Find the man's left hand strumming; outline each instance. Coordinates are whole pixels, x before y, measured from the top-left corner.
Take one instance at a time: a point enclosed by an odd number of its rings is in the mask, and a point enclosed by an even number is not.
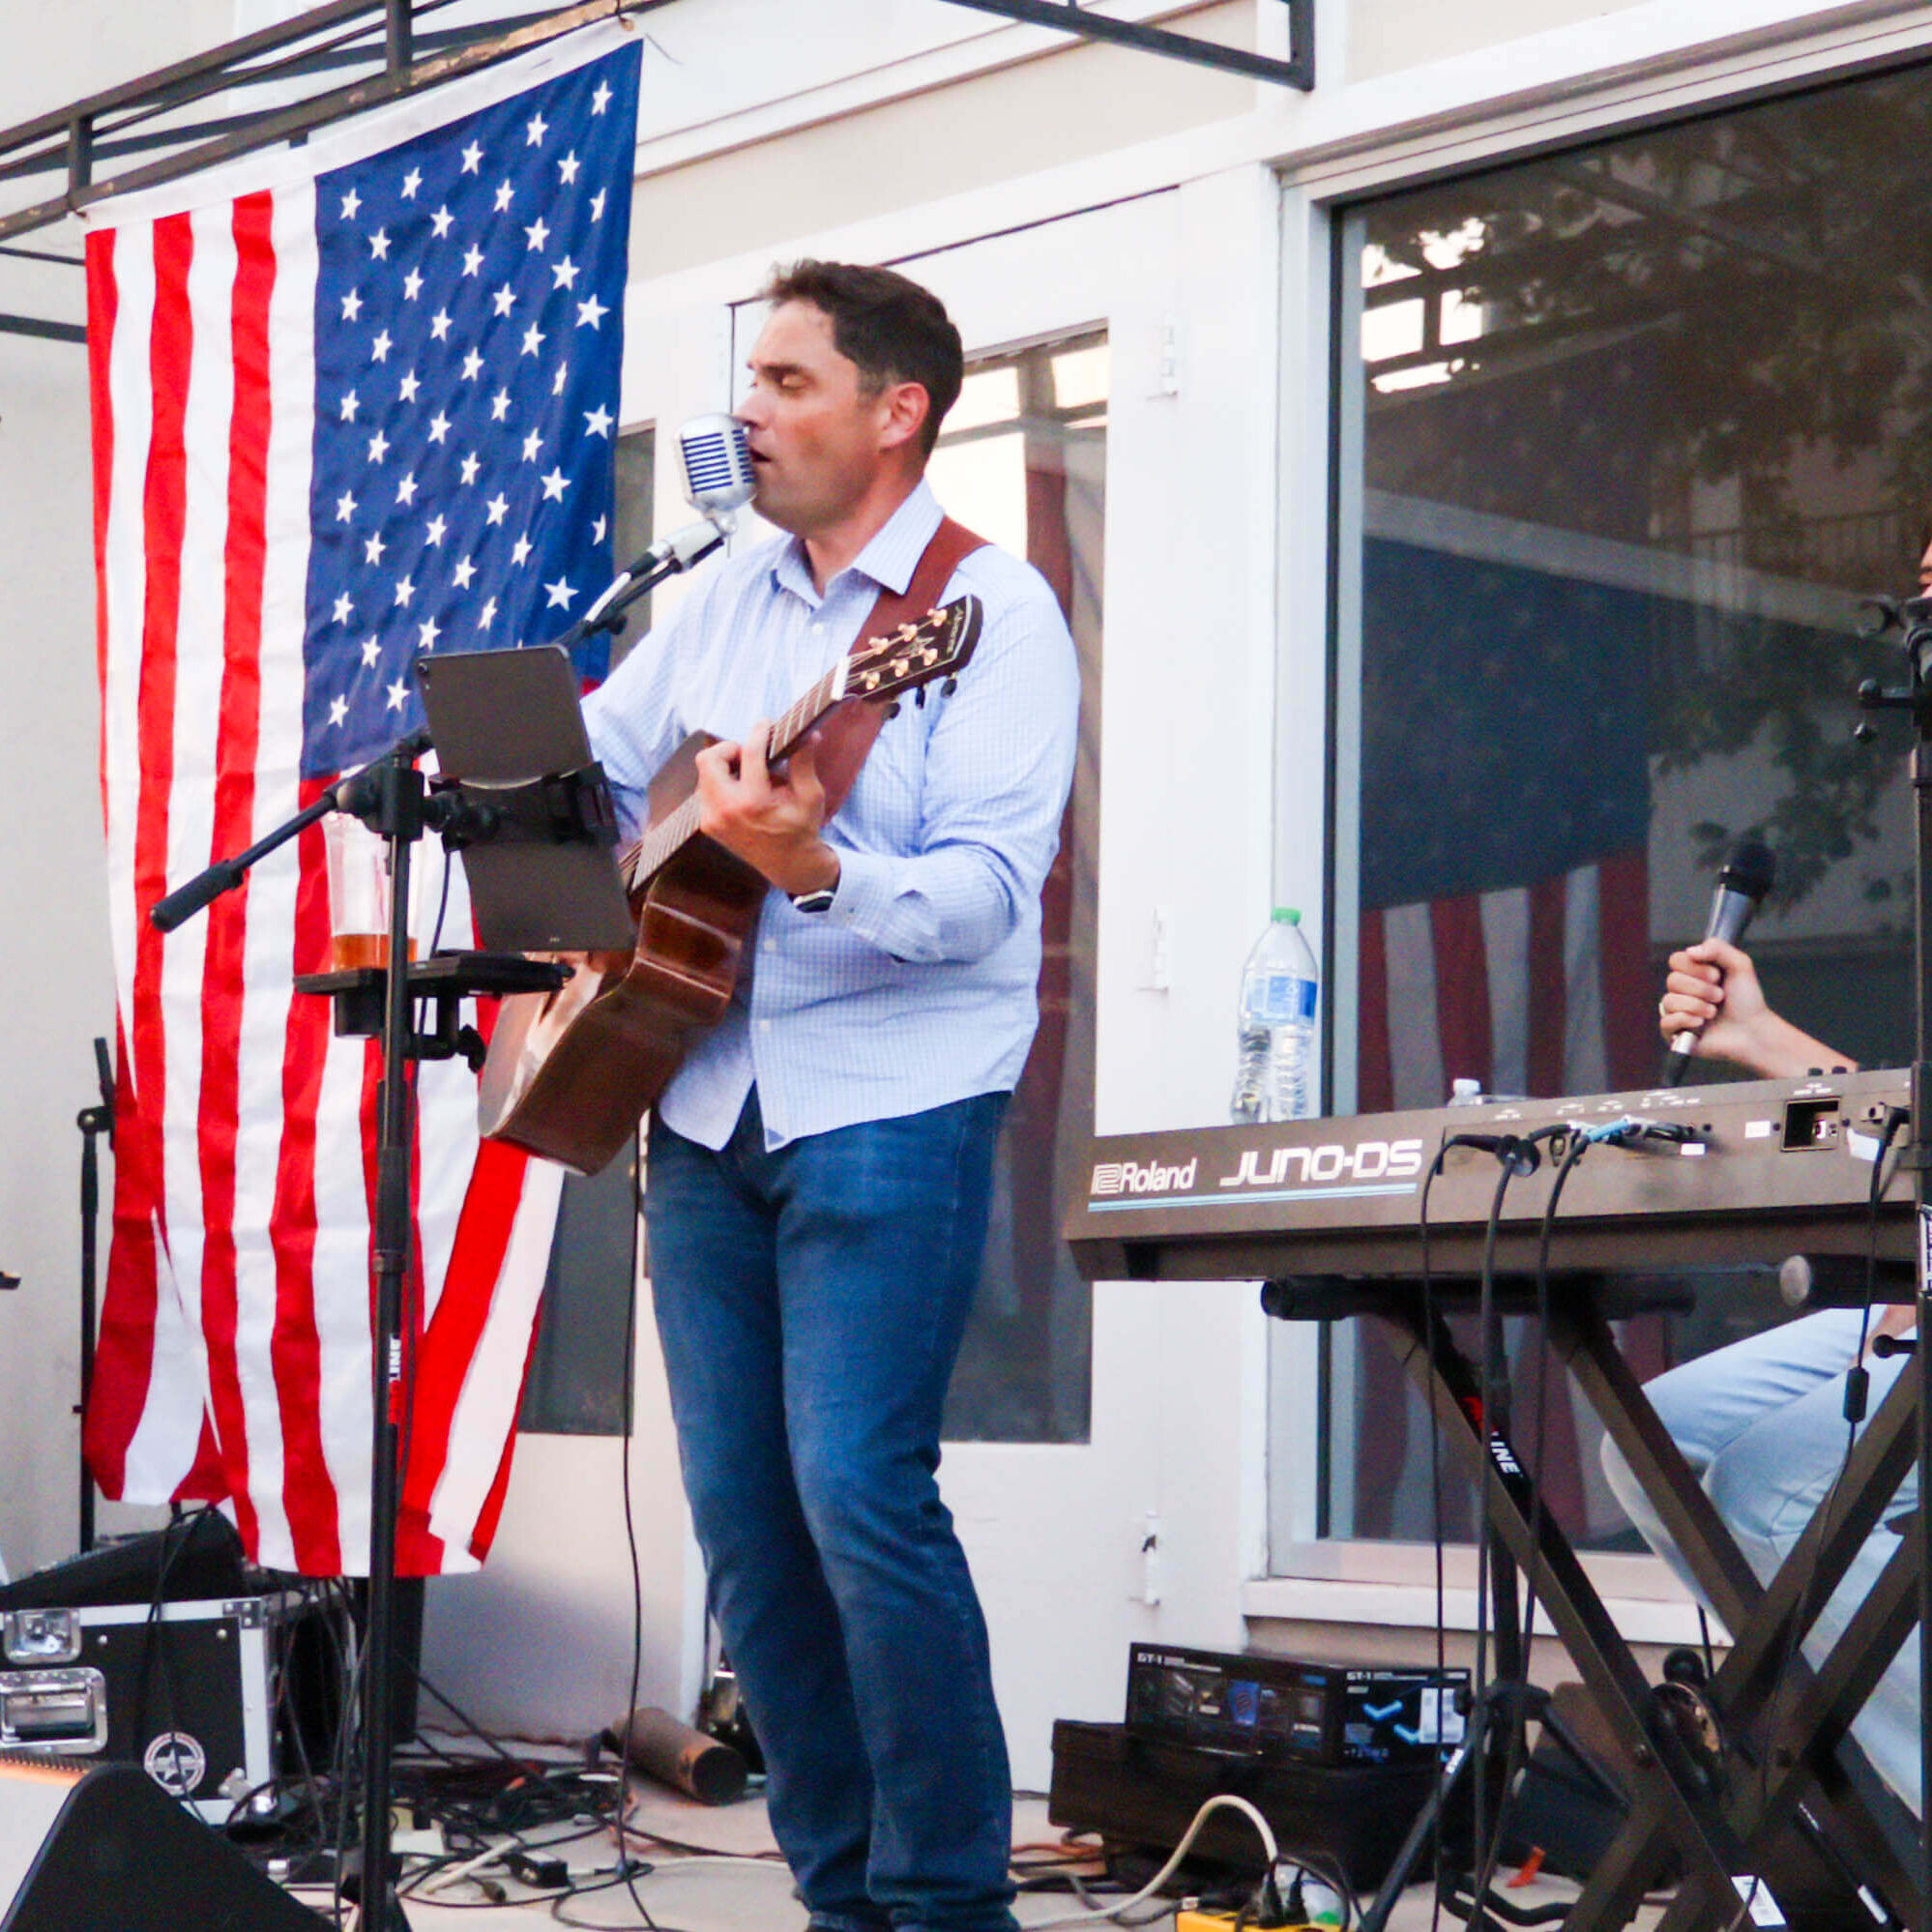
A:
[[[771,726],[761,720],[743,745],[716,744],[699,753],[696,761],[701,832],[747,864],[790,896],[835,890],[842,871],[836,851],[821,837],[826,803],[813,746],[807,741],[776,774],[766,761]]]

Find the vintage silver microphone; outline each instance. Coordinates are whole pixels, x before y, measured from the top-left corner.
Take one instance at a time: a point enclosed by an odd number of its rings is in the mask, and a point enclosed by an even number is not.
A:
[[[737,512],[752,500],[756,482],[744,424],[728,415],[715,414],[690,419],[678,433],[686,498],[705,520],[680,528],[659,539],[622,571],[578,620],[581,632],[587,632],[621,599],[627,602],[667,575],[684,571],[720,546],[734,525]]]
[[[702,515],[729,530],[739,510],[750,502],[757,485],[745,424],[729,415],[714,414],[691,419],[679,430],[679,448],[686,480],[686,497]]]

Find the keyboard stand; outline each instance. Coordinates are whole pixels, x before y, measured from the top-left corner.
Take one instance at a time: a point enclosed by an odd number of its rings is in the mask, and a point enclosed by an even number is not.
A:
[[[1794,1927],[1866,1932],[1884,1922],[1917,1924],[1917,1821],[1863,1758],[1847,1727],[1917,1621],[1916,1538],[1908,1538],[1821,1668],[1814,1673],[1796,1653],[1793,1629],[1801,1612],[1805,1630],[1886,1508],[1916,1452],[1917,1377],[1901,1376],[1861,1436],[1830,1523],[1815,1518],[1770,1587],[1761,1586],[1623,1359],[1604,1310],[1628,1311],[1628,1292],[1615,1276],[1568,1273],[1551,1279],[1550,1342],[1624,1455],[1735,1643],[1705,1693],[1719,1720],[1720,1756],[1692,1749],[1663,1708],[1561,1528],[1545,1510],[1533,1541],[1533,1482],[1504,1431],[1484,1425],[1478,1376],[1439,1311],[1474,1305],[1474,1283],[1438,1281],[1432,1334],[1416,1281],[1274,1280],[1264,1286],[1263,1307],[1284,1320],[1368,1314],[1429,1406],[1454,1463],[1478,1485],[1498,1542],[1534,1583],[1537,1600],[1636,1772],[1630,1815],[1566,1917],[1567,1932],[1619,1932],[1676,1854],[1683,1875],[1658,1932],[1730,1932],[1767,1903],[1750,1882],[1755,1875]],[[1363,1932],[1379,1932],[1406,1873],[1401,1861],[1363,1920]],[[1499,1284],[1500,1306],[1534,1306],[1526,1281]],[[1499,1674],[1521,1669],[1499,1645]]]

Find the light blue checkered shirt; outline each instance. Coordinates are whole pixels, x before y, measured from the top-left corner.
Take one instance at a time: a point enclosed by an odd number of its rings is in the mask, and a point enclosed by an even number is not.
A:
[[[842,877],[829,912],[805,916],[776,890],[763,906],[752,968],[724,1020],[697,1042],[658,1106],[666,1126],[714,1150],[727,1142],[755,1081],[768,1146],[871,1119],[895,1117],[1015,1085],[1037,1023],[1041,885],[1054,856],[1073,765],[1078,680],[1073,647],[1053,593],[1035,569],[988,545],[966,557],[946,587],[947,600],[970,592],[984,603],[983,633],[954,690],[889,719],[825,837],[839,851]],[[707,570],[671,618],[640,643],[584,707],[593,746],[610,776],[629,836],[640,828],[649,780],[693,729],[738,743],[758,720],[775,717],[848,652],[882,585],[902,594],[942,514],[923,483],[819,598],[800,541],[780,538]]]

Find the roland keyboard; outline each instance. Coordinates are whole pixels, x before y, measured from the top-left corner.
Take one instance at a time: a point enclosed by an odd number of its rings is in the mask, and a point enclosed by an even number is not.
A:
[[[1083,1273],[1094,1279],[1242,1279],[1300,1275],[1412,1277],[1421,1272],[1419,1228],[1424,1177],[1450,1135],[1543,1135],[1535,1170],[1510,1182],[1498,1228],[1498,1270],[1530,1274],[1556,1172],[1574,1136],[1634,1121],[1623,1139],[1594,1142],[1564,1183],[1552,1238],[1553,1271],[1626,1273],[1691,1267],[1779,1264],[1789,1255],[1862,1258],[1869,1239],[1868,1197],[1886,1115],[1907,1104],[1908,1074],[1900,1069],[1559,1099],[1519,1101],[1249,1127],[1215,1127],[1093,1139],[1064,1228]],[[1428,1194],[1430,1273],[1451,1277],[1478,1274],[1500,1164],[1490,1151],[1459,1146],[1449,1150]],[[1903,1127],[1888,1155],[1878,1230],[1879,1256],[1896,1262],[1911,1255],[1912,1177],[1896,1170]]]

